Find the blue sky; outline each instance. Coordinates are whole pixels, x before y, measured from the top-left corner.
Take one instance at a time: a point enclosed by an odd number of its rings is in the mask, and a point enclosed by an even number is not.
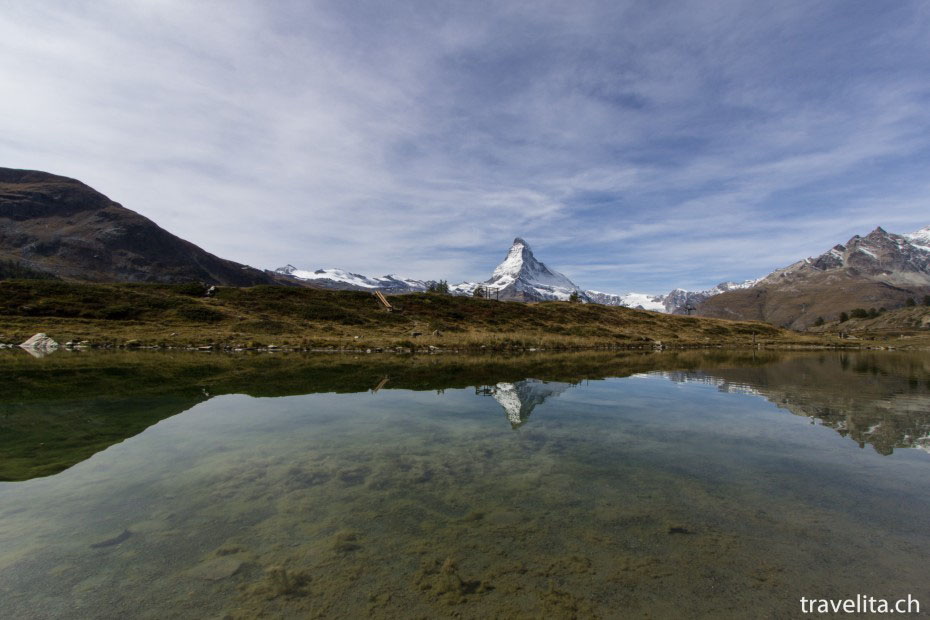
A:
[[[907,233],[930,224],[930,8],[927,2],[621,2],[293,2],[97,0],[7,3],[0,16],[0,166],[40,169],[75,177],[216,254],[258,266],[338,267],[370,275],[389,273],[454,281],[486,279],[515,236],[527,238],[539,258],[586,288],[615,292],[661,292],[759,276],[879,226]]]

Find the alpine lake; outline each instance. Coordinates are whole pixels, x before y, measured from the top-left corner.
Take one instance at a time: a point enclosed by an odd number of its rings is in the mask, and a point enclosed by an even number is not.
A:
[[[802,616],[800,598],[845,599],[860,594],[895,599],[911,596],[930,609],[930,354],[891,352],[712,351],[577,354],[537,353],[517,356],[241,354],[59,351],[41,358],[5,349],[0,365],[0,618],[790,618]]]

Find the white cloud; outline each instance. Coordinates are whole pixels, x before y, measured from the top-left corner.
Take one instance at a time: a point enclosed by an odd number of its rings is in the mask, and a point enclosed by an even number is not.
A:
[[[0,165],[42,169],[79,178],[172,231],[220,255],[270,269],[290,261],[304,267],[336,266],[363,273],[391,272],[453,280],[485,277],[515,235],[526,236],[544,260],[591,288],[664,290],[679,285],[706,287],[721,279],[751,277],[844,240],[854,226],[913,229],[926,225],[925,182],[916,172],[930,163],[925,136],[930,134],[927,13],[918,3],[850,12],[840,3],[783,3],[767,9],[741,2],[680,4],[674,8],[638,3],[523,4],[172,2],[28,3],[0,13]]]

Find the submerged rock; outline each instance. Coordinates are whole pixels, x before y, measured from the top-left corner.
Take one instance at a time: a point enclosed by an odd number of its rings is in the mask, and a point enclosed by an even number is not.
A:
[[[120,534],[90,545],[92,549],[104,548],[118,545],[131,537],[132,533],[128,529],[124,529]]]
[[[222,556],[205,561],[194,567],[188,571],[188,575],[193,578],[209,581],[217,581],[231,577],[239,571],[243,564],[242,560],[229,556]]]

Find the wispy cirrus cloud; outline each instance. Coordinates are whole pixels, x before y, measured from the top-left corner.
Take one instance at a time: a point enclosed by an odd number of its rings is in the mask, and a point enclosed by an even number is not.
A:
[[[527,238],[543,259],[589,289],[661,291],[677,286],[701,287],[758,275],[880,225],[902,232],[927,225],[930,153],[930,13],[921,2],[870,4],[786,2],[767,7],[747,2],[428,3],[191,2],[152,0],[133,4],[113,1],[25,3],[0,13],[0,165],[42,169],[79,178],[174,232],[218,254],[270,269],[290,261],[304,267],[337,266],[364,273],[394,272],[453,280],[485,278],[515,234]]]

